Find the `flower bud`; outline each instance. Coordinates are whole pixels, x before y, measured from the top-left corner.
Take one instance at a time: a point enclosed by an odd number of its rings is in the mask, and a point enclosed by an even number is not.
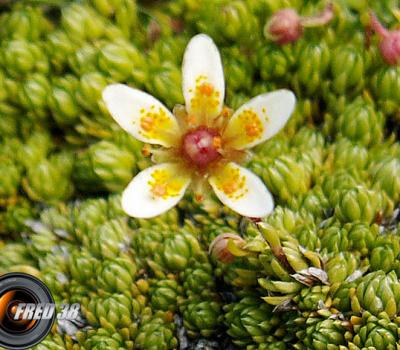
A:
[[[264,28],[264,36],[269,39],[281,45],[284,45],[298,40],[302,36],[304,27],[317,27],[325,25],[333,19],[333,7],[330,2],[321,13],[314,16],[306,17],[301,17],[294,9],[286,8],[288,9],[283,9],[275,13],[272,17],[266,24]]]
[[[291,9],[282,9],[274,14],[270,20],[269,20],[264,28],[264,35],[269,38],[281,45],[282,45],[297,41],[301,36],[303,32],[303,28],[301,22],[301,18],[295,10]]]
[[[219,235],[214,239],[210,245],[209,250],[210,255],[220,261],[224,263],[231,263],[236,257],[229,251],[228,244],[229,240],[232,240],[234,244],[238,246],[242,246],[245,242],[241,237],[236,234],[228,233],[224,233]]]
[[[396,65],[400,63],[400,30],[390,31],[385,28],[379,21],[376,16],[372,13],[370,13],[370,19],[371,21],[370,26],[373,31],[377,33],[380,38],[379,49],[381,54],[384,61],[390,65]]]

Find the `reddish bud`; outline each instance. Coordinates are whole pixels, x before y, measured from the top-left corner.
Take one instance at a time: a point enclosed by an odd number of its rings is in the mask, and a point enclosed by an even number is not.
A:
[[[233,240],[235,244],[239,247],[244,246],[245,242],[239,235],[230,233],[224,233],[217,236],[210,245],[209,250],[209,254],[216,259],[221,262],[226,263],[231,263],[236,257],[229,251],[228,246],[228,241]]]
[[[275,13],[267,23],[264,29],[264,33],[266,37],[279,44],[283,45],[297,40],[302,36],[303,28],[301,22],[301,18],[294,9],[284,9]]]
[[[325,25],[332,20],[334,14],[332,3],[329,3],[321,13],[315,16],[306,17],[302,17],[293,9],[284,9],[275,13],[267,23],[264,28],[264,33],[265,37],[281,45],[282,45],[297,41],[302,35],[305,27],[316,27]]]
[[[379,21],[376,16],[372,13],[370,13],[371,22],[370,25],[372,30],[377,33],[380,38],[379,48],[382,56],[386,63],[391,65],[395,65],[400,64],[400,30],[390,31],[385,28]]]

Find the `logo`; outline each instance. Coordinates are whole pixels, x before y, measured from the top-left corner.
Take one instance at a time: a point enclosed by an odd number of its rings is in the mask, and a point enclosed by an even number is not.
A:
[[[13,350],[20,350],[29,348],[37,344],[45,338],[50,331],[56,318],[56,308],[53,298],[48,288],[38,279],[30,275],[22,273],[11,273],[0,276],[0,347]],[[70,307],[67,305],[62,305],[62,312],[57,315],[59,319],[77,318],[79,311],[79,304],[75,304]]]

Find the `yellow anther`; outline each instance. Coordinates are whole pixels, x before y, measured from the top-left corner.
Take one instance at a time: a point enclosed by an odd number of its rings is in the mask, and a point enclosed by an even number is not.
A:
[[[147,157],[151,155],[151,146],[149,144],[145,144],[142,148],[141,152],[144,157]]]
[[[204,196],[202,194],[198,193],[196,193],[195,196],[195,201],[200,202],[202,202],[204,200]]]
[[[219,149],[222,147],[222,140],[220,136],[214,136],[213,141],[213,146],[214,148]]]

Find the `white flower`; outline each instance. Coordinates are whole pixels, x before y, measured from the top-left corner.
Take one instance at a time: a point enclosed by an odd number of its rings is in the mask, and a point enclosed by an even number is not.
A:
[[[131,182],[122,194],[122,207],[128,215],[141,218],[148,218],[156,216],[170,209],[178,203],[190,184],[197,190],[207,183],[212,187],[220,201],[243,216],[254,217],[262,217],[274,210],[273,198],[261,180],[249,170],[235,163],[244,159],[248,149],[272,137],[284,126],[294,109],[295,97],[291,91],[280,90],[260,95],[250,100],[233,113],[223,105],[225,89],[223,69],[219,52],[212,39],[202,33],[192,38],[185,51],[183,62],[183,93],[186,106],[177,106],[172,113],[160,102],[149,94],[121,84],[108,85],[103,92],[103,99],[112,116],[122,128],[143,142],[160,146],[152,151],[154,161],[159,163],[140,172]]]

